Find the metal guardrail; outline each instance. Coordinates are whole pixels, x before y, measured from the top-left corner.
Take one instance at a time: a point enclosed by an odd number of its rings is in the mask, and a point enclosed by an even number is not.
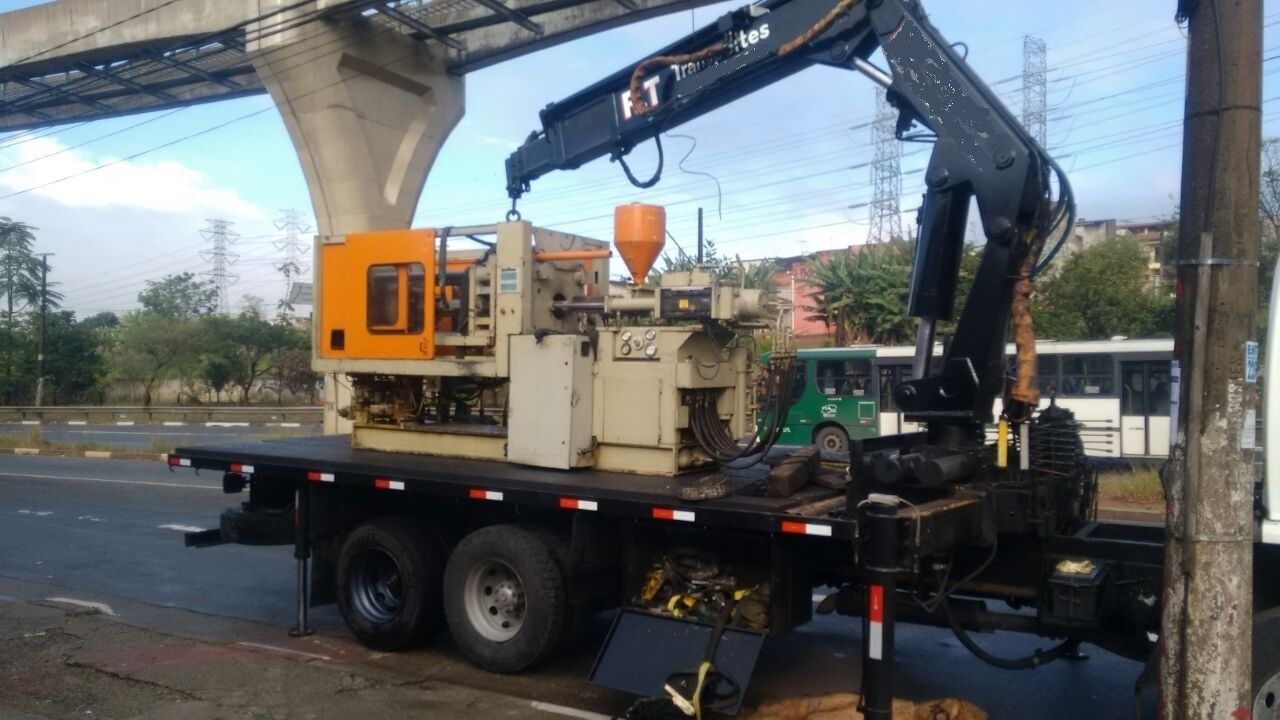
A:
[[[91,424],[113,424],[121,422],[221,422],[296,423],[318,424],[323,422],[323,406],[260,406],[238,407],[203,406],[154,406],[150,407],[128,406],[0,406],[0,422],[83,422]]]

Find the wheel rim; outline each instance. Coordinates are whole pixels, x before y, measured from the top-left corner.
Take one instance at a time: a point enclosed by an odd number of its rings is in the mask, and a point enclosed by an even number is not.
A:
[[[464,600],[467,616],[473,628],[488,640],[502,643],[518,635],[526,617],[527,603],[522,580],[510,565],[500,560],[488,560],[473,566],[464,584]]]
[[[391,621],[399,611],[404,599],[404,586],[400,567],[395,558],[382,549],[370,549],[363,553],[352,576],[351,592],[353,603],[361,615],[376,623],[385,623]]]
[[[833,452],[838,452],[844,450],[845,443],[842,437],[837,433],[827,433],[821,438],[823,449]]]
[[[1259,688],[1255,696],[1252,716],[1253,720],[1273,720],[1280,717],[1280,671],[1271,675]]]

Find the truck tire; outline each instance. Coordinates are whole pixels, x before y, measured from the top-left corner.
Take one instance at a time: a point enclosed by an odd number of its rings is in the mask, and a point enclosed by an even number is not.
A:
[[[364,523],[350,532],[340,550],[337,563],[337,605],[348,627],[365,646],[382,651],[400,650],[421,643],[441,627],[443,619],[441,587],[446,550],[439,537],[419,521],[408,517],[387,517]]]
[[[847,433],[840,427],[828,425],[819,429],[814,436],[814,443],[819,446],[821,451],[839,454],[849,452],[849,438]]]
[[[1252,720],[1273,720],[1280,716],[1280,608],[1273,608],[1255,615],[1253,623],[1252,668],[1253,707]]]
[[[475,531],[462,540],[452,553],[445,570],[444,606],[450,632],[461,651],[474,664],[490,672],[513,673],[523,670],[547,657],[561,646],[568,613],[565,573],[542,533],[515,525],[496,525]]]

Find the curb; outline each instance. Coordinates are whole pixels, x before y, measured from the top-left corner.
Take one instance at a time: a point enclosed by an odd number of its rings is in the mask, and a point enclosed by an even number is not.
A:
[[[1151,510],[1129,507],[1118,507],[1098,506],[1097,515],[1099,519],[1128,522],[1138,522],[1164,524],[1165,520],[1165,514],[1163,510],[1155,509]]]
[[[157,460],[167,463],[168,453],[160,453],[125,451],[77,451],[35,448],[0,448],[0,455],[15,455],[57,457],[80,457],[94,459],[145,460]]]

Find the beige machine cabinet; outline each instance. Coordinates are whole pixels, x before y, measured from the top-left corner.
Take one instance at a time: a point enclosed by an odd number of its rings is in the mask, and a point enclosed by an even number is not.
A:
[[[510,337],[509,424],[507,442],[507,460],[540,467],[562,469],[594,465],[592,431],[593,379],[592,375],[594,355],[589,339],[583,336],[551,334],[539,340],[530,334]]]

